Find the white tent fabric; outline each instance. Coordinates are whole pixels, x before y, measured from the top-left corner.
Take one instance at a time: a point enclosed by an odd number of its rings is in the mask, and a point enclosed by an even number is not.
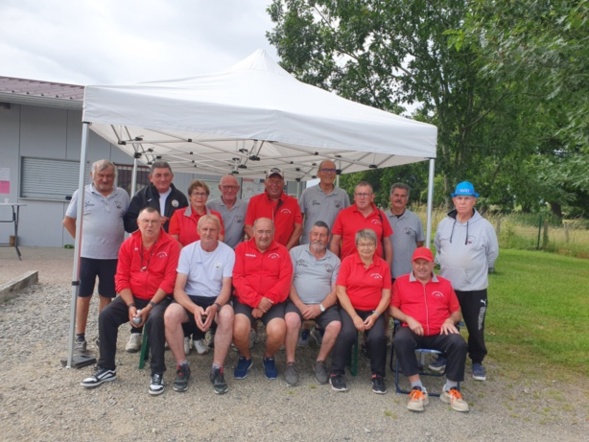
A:
[[[407,164],[436,157],[437,127],[353,102],[321,89],[298,81],[262,51],[258,50],[242,61],[221,73],[176,80],[129,85],[87,86],[85,90],[83,121],[91,123],[91,129],[132,156],[141,153],[140,161],[148,164],[158,157],[170,163],[174,171],[220,175],[232,172],[240,176],[263,177],[266,171],[273,167],[284,169],[287,180],[307,180],[312,178],[320,161],[327,158],[334,160],[343,173]]]

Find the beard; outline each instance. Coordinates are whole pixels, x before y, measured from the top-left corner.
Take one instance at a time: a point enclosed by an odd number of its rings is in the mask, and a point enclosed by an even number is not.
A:
[[[326,245],[319,241],[312,241],[310,244],[312,251],[316,253],[320,253],[326,250]]]

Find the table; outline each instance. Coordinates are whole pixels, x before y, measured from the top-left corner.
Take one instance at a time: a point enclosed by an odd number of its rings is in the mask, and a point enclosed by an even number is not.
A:
[[[4,203],[0,203],[0,207],[6,206],[7,207],[11,207],[12,213],[12,219],[0,219],[0,223],[12,223],[14,226],[14,245],[7,243],[0,243],[0,247],[14,247],[17,253],[19,260],[22,260],[20,251],[18,247],[18,229],[20,206],[27,206],[23,203],[12,203],[6,202]]]

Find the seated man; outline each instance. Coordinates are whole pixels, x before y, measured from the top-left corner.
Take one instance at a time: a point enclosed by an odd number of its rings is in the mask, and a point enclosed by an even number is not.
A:
[[[162,219],[158,210],[148,206],[141,210],[138,217],[138,230],[133,233],[121,245],[115,279],[116,291],[120,295],[99,314],[99,329],[100,353],[95,374],[83,380],[80,385],[89,388],[96,387],[107,381],[112,381],[116,379],[115,357],[118,331],[120,325],[130,321],[133,327],[141,327],[145,324],[151,352],[151,379],[149,394],[158,395],[164,391],[163,374],[165,370],[164,355],[165,338],[164,323],[164,311],[171,302],[180,250],[178,243],[163,230]]]
[[[184,247],[181,251],[174,294],[175,302],[170,305],[165,313],[166,338],[177,364],[177,376],[173,386],[174,391],[182,392],[187,390],[190,372],[183,345],[184,334],[182,324],[187,323],[192,327],[196,327],[205,334],[214,321],[218,324],[214,339],[214,354],[210,377],[215,393],[224,394],[229,390],[224,378],[224,362],[232,339],[234,312],[229,302],[231,293],[231,277],[236,256],[230,247],[219,241],[221,226],[219,219],[212,214],[205,214],[199,219],[197,227],[200,240]]]
[[[287,363],[285,374],[285,380],[290,387],[298,384],[298,376],[295,366],[295,351],[302,320],[313,320],[325,331],[317,358],[314,367],[315,377],[318,383],[325,384],[329,381],[329,373],[325,362],[335,343],[338,334],[341,328],[341,321],[337,305],[336,288],[335,284],[340,265],[340,259],[327,248],[329,237],[329,228],[324,221],[316,221],[309,232],[309,243],[295,247],[290,252],[294,273],[293,281],[290,292],[290,298],[286,306],[285,320],[287,329],[285,342]]]
[[[401,321],[402,325],[394,336],[394,347],[403,372],[407,376],[412,386],[407,407],[410,411],[423,411],[428,402],[428,395],[420,380],[415,349],[421,347],[443,351],[447,356],[446,383],[440,398],[444,402],[449,403],[452,409],[461,412],[469,411],[468,405],[463,399],[457,384],[464,380],[464,375],[467,346],[455,325],[461,320],[460,307],[456,295],[449,281],[433,274],[434,260],[432,252],[426,246],[415,249],[412,258],[412,272],[395,279],[390,309],[391,316]]]
[[[245,379],[253,363],[249,346],[249,334],[254,320],[261,319],[265,326],[267,336],[263,362],[265,375],[270,380],[276,379],[277,373],[274,356],[284,342],[286,327],[284,319],[286,300],[290,291],[293,267],[286,247],[274,241],[274,225],[269,218],[259,218],[253,222],[253,238],[238,245],[235,250],[235,264],[233,272],[233,283],[235,291],[234,307],[235,311],[233,338],[240,355],[234,374],[235,379]]]

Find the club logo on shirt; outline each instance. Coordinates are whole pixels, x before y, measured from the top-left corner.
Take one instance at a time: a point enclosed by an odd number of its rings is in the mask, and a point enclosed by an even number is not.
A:
[[[342,208],[341,207],[341,202],[339,201],[335,201],[334,206],[338,209]]]
[[[237,216],[235,219],[236,222],[238,223],[242,223],[244,222],[244,218],[241,216]]]
[[[175,199],[171,201],[171,203],[172,207],[177,208],[179,206],[179,202]]]
[[[432,294],[433,297],[440,298],[444,298],[444,294],[442,292],[438,291],[433,291]]]
[[[218,262],[216,263],[215,264],[215,269],[220,269],[222,267],[222,263]]]
[[[316,200],[313,200],[312,202],[312,206],[316,206],[320,205],[320,202]]]
[[[270,253],[268,256],[269,259],[279,259],[280,257],[280,255],[279,254],[274,252],[275,253]]]
[[[380,225],[381,225],[381,224],[380,220],[376,219],[372,219],[371,222],[371,224]]]
[[[284,208],[280,210],[280,213],[287,214],[285,215],[289,215],[293,212],[291,210],[287,208]]]
[[[333,273],[333,266],[330,264],[325,264],[324,268],[326,272],[326,273],[330,274]]]
[[[114,203],[113,203],[116,209],[120,209],[119,210],[123,208],[123,206],[122,202],[118,201],[114,201]]]
[[[406,227],[405,226],[404,231],[406,235],[411,236],[413,233],[413,229],[409,228],[410,227]]]
[[[168,254],[164,251],[160,251],[162,252],[159,252],[156,256],[161,259],[167,258],[168,256]]]
[[[377,273],[374,273],[370,274],[370,277],[376,280],[382,280],[383,278],[381,274]]]
[[[94,207],[96,205],[89,201],[84,201],[84,207],[86,208],[90,207]]]
[[[297,267],[308,267],[307,263],[302,259],[297,260],[297,264],[296,262]]]
[[[472,236],[468,236],[466,242],[467,245],[471,245],[475,243],[476,242],[476,238]]]

